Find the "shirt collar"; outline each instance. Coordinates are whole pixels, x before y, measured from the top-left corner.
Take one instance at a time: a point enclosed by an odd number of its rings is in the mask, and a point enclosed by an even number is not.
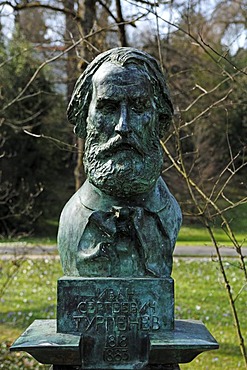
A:
[[[97,188],[87,180],[85,182],[82,187],[78,190],[78,194],[82,205],[90,210],[95,211],[101,210],[106,212],[110,210],[112,206],[123,207],[141,207],[151,212],[159,212],[167,206],[168,201],[170,197],[170,193],[163,179],[159,177],[153,189],[148,193],[142,194],[134,197],[128,198],[119,198],[113,197],[104,193],[99,189]]]

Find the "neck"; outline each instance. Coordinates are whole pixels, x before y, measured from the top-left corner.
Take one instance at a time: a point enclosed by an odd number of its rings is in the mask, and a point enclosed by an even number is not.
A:
[[[87,180],[86,181],[83,186],[79,191],[81,202],[85,207],[92,210],[99,209],[105,210],[111,208],[113,205],[121,207],[126,206],[136,206],[145,207],[146,204],[149,203],[150,199],[153,198],[158,180],[157,181],[150,191],[133,196],[123,197],[118,197],[107,194],[103,191],[95,186]]]

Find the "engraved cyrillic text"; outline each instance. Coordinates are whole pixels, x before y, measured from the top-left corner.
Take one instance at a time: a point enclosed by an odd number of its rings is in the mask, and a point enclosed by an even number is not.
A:
[[[123,290],[117,291],[107,288],[101,291],[98,289],[95,295],[87,296],[82,297],[76,308],[76,312],[73,316],[76,325],[76,329],[86,331],[92,330],[96,331],[103,330],[107,332],[127,332],[135,329],[138,331],[146,331],[150,332],[159,330],[161,326],[160,319],[156,314],[156,302],[152,300],[143,303],[135,295],[134,291],[127,288]]]

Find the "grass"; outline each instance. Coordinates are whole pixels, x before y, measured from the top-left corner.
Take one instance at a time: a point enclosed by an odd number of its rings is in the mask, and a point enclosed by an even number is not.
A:
[[[194,259],[175,259],[173,275],[175,282],[176,292],[175,309],[176,319],[191,319],[202,320],[220,345],[220,349],[199,355],[192,363],[181,365],[181,370],[190,370],[194,369],[201,370],[216,370],[221,369],[228,370],[243,369],[244,365],[240,352],[228,302],[217,264],[207,259],[200,260]],[[39,364],[29,356],[17,353],[9,353],[8,348],[10,343],[20,335],[35,318],[54,318],[56,309],[56,281],[62,274],[59,262],[54,258],[45,258],[37,260],[30,260],[2,261],[0,281],[0,289],[8,282],[0,301],[0,340],[2,344],[0,350],[0,369],[20,370],[29,368],[33,370],[40,369],[47,369],[49,368]],[[225,262],[229,279],[232,284],[232,288],[235,294],[242,288],[241,281],[242,277],[236,261],[231,260]],[[236,302],[237,308],[240,316],[243,333],[247,332],[246,310],[247,290],[245,286]]]
[[[37,245],[56,245],[56,237],[58,226],[58,221],[47,219],[40,228],[44,230],[41,235],[21,236],[13,238],[4,238],[0,239],[0,248],[2,243],[19,242],[23,242],[30,246]],[[184,220],[184,223],[180,230],[177,242],[177,245],[190,246],[197,246],[212,245],[207,229],[200,224],[192,224],[188,225],[188,220]],[[246,224],[247,216],[247,203],[227,212],[227,218],[229,221],[236,238],[241,245],[247,247],[247,228]],[[220,226],[215,219],[215,225],[212,226],[217,241],[222,245],[230,246],[231,244],[227,235]],[[44,234],[49,236],[44,237]]]
[[[1,238],[0,241],[0,246],[1,248],[1,244],[16,243],[23,243],[27,246],[44,245],[51,246],[57,244],[56,237],[52,235],[51,237],[44,237],[36,236],[30,235],[32,236],[15,237],[11,238]]]
[[[191,370],[196,368],[198,370],[211,370],[222,369],[227,370],[244,369],[244,364],[241,355],[235,328],[221,275],[218,269],[218,264],[207,259],[201,260],[190,260],[176,259],[174,265],[174,275],[176,286],[176,305],[175,310],[177,318],[182,318],[187,319],[191,318],[203,321],[211,333],[219,343],[221,349],[214,351],[206,352],[198,356],[192,363],[181,365],[181,370]],[[225,265],[230,282],[235,296],[243,288],[243,277],[242,273],[238,267],[236,260],[226,260]],[[236,305],[239,313],[242,330],[246,341],[247,326],[246,315],[247,288],[245,284],[244,288],[236,301]]]
[[[208,233],[206,229],[201,226],[195,225],[190,226],[182,226],[178,236],[177,245],[190,246],[203,246],[212,245],[212,242]],[[45,245],[49,246],[54,245],[57,243],[55,236],[47,237],[30,236],[28,237],[23,237],[8,239],[0,239],[0,248],[2,243],[26,243],[26,245],[31,247],[35,245]],[[222,229],[218,227],[214,227],[213,229],[215,237],[220,244],[228,246],[232,244],[231,243],[227,235]],[[247,229],[246,227],[242,229],[242,232],[239,231],[235,233],[235,235],[238,241],[242,246],[247,247]]]
[[[189,246],[198,245],[212,245],[209,234],[206,228],[199,224],[192,225],[188,225],[184,222],[179,234],[177,244],[180,245],[191,245]],[[247,227],[246,223],[247,217],[247,203],[246,203],[239,206],[235,209],[231,210],[227,212],[226,217],[238,242],[243,246],[247,247]],[[219,220],[215,219],[212,228],[217,241],[222,245],[228,246],[232,244],[231,243],[227,235],[221,227]]]
[[[192,246],[197,246],[212,245],[212,242],[206,228],[201,227],[197,226],[182,226],[177,241],[177,245]],[[232,244],[225,232],[220,228],[215,227],[213,230],[217,241],[222,245],[228,246]],[[244,232],[239,232],[235,233],[237,240],[242,246],[247,247],[247,230]]]

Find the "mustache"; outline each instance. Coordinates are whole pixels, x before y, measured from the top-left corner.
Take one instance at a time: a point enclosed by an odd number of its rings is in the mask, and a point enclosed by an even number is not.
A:
[[[99,156],[104,155],[111,152],[115,152],[123,150],[133,150],[137,152],[142,156],[144,156],[148,154],[146,150],[139,144],[138,140],[133,137],[133,136],[128,138],[124,138],[117,134],[117,135],[110,139],[105,143],[100,145],[98,148],[98,152]]]

